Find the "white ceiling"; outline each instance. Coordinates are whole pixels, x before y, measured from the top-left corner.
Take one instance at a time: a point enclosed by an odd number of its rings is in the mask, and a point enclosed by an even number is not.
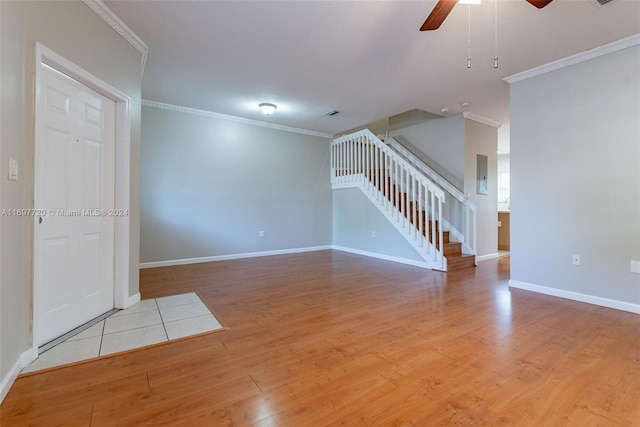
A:
[[[509,87],[501,78],[636,34],[640,33],[640,0],[617,0],[598,8],[592,0],[556,0],[544,9],[537,9],[524,0],[498,0],[498,45],[499,69],[494,69],[494,1],[485,0],[478,6],[457,5],[438,31],[418,32],[419,27],[436,4],[436,0],[400,1],[107,1],[106,4],[150,46],[143,81],[142,95],[145,99],[319,132],[333,134],[416,108],[438,114],[442,108],[448,108],[448,115],[461,113],[461,101],[472,102],[465,110],[500,123],[509,123]],[[277,113],[266,118],[256,107],[261,101],[278,104]],[[471,15],[471,69],[467,68],[468,11]],[[328,118],[322,114],[333,108],[341,112]]]

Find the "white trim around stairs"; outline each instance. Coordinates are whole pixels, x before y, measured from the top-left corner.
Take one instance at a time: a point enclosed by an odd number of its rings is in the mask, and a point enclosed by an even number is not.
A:
[[[581,293],[543,286],[515,280],[509,280],[509,287],[543,294],[591,304],[624,311],[640,314],[640,304],[635,304]]]
[[[267,256],[291,254],[316,251],[325,250],[329,250],[333,248],[330,244],[326,246],[322,246],[298,248],[279,250],[245,253],[234,254],[215,256],[191,258],[173,260],[149,262],[140,263],[139,269],[160,267],[182,265],[230,260],[248,258]]]
[[[17,361],[14,364],[6,375],[2,379],[0,383],[0,404],[3,401],[17,377],[23,368],[36,359],[38,355],[37,348],[35,350],[30,348],[21,354]]]

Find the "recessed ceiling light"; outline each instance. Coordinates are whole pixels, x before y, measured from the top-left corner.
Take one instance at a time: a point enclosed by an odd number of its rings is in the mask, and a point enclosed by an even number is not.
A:
[[[260,110],[261,108],[262,113],[268,116],[274,113],[277,108],[278,107],[274,104],[270,103],[263,103],[259,104],[259,106]]]

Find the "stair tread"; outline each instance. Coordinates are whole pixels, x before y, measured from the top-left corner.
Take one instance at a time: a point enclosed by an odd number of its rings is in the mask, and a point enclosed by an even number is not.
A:
[[[470,254],[460,254],[450,257],[453,258],[471,258],[475,256],[476,255]]]

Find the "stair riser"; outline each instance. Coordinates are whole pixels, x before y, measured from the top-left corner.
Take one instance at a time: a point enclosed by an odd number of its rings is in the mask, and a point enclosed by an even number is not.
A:
[[[474,256],[463,256],[461,257],[457,257],[447,258],[447,270],[449,271],[471,267],[475,267],[475,261]]]
[[[450,243],[444,245],[444,256],[448,258],[451,257],[455,257],[460,256],[462,255],[461,248],[461,244],[459,243]]]

